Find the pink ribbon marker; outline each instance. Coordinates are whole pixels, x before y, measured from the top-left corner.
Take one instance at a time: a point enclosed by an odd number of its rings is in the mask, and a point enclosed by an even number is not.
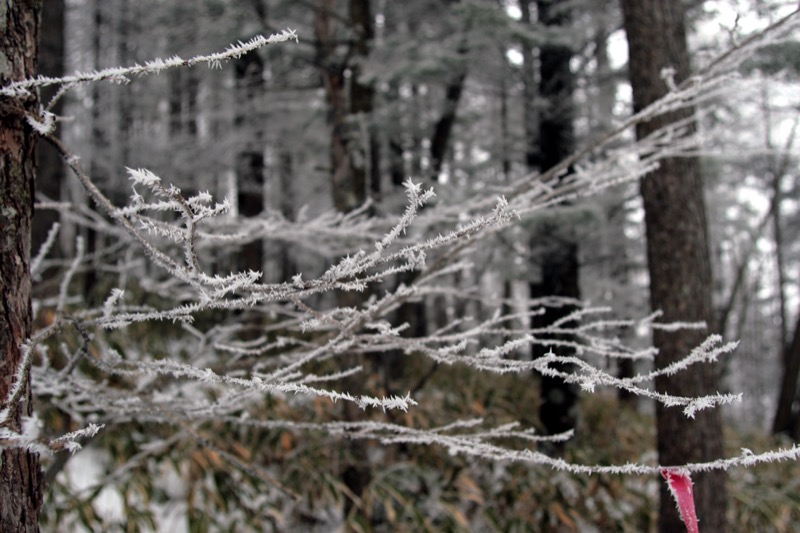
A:
[[[695,508],[693,493],[693,483],[690,476],[690,472],[686,469],[680,468],[665,468],[660,471],[667,482],[670,491],[677,504],[681,517],[687,528],[687,533],[699,533],[698,521]]]

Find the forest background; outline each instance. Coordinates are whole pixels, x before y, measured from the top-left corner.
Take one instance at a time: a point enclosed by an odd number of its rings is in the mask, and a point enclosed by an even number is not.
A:
[[[58,454],[46,467],[50,487],[41,518],[52,527],[218,530],[325,530],[338,525],[365,529],[650,530],[656,525],[659,480],[654,477],[581,474],[443,453],[441,448],[348,439],[304,424],[371,418],[427,429],[478,417],[493,427],[517,420],[547,436],[576,428],[572,440],[537,444],[550,456],[596,465],[652,462],[655,443],[652,402],[625,391],[585,394],[530,372],[494,375],[451,363],[446,350],[477,356],[498,343],[514,361],[541,357],[556,346],[572,354],[601,341],[579,328],[600,330],[636,354],[648,352],[652,328],[638,168],[598,182],[596,191],[568,178],[603,169],[604,158],[633,159],[634,132],[629,129],[548,181],[530,208],[463,257],[443,254],[453,265],[423,280],[405,266],[381,273],[355,293],[338,287],[286,305],[261,303],[251,308],[201,310],[192,323],[140,322],[104,333],[77,329],[49,348],[58,376],[75,375],[60,384],[44,368],[32,378],[45,428],[61,434],[94,422],[107,424],[77,455]],[[231,205],[198,248],[203,268],[218,273],[257,271],[266,284],[302,284],[325,277],[331,265],[379,242],[419,194],[408,179],[436,192],[402,230],[407,243],[471,224],[480,208],[491,207],[523,177],[549,170],[570,154],[623,126],[632,113],[622,16],[617,1],[525,2],[505,1],[266,1],[45,0],[39,70],[48,76],[142,63],[157,57],[208,55],[236,42],[293,28],[300,39],[247,52],[212,69],[194,65],[116,84],[98,83],[74,86],[58,100],[59,135],[107,197],[133,217],[146,209],[130,185],[160,193],[143,168],[182,189],[184,199],[205,191]],[[723,392],[743,392],[743,399],[724,408],[729,450],[774,448],[800,439],[797,388],[800,358],[797,173],[799,47],[785,38],[737,65],[736,90],[716,90],[697,99],[699,142],[675,150],[701,157],[708,211],[716,331],[740,344],[723,362]],[[106,315],[156,312],[169,320],[171,305],[187,305],[186,287],[161,274],[105,217],[93,211],[84,186],[67,173],[60,155],[40,148],[33,250],[48,249],[36,266],[34,309],[38,327],[47,328],[58,316],[96,308]],[[363,410],[319,397],[294,396],[289,389],[251,397],[197,384],[190,371],[174,366],[168,373],[192,378],[189,385],[141,367],[138,361],[170,361],[232,377],[266,375],[348,321],[348,310],[378,306],[400,287],[414,287],[386,308],[390,320],[368,326],[395,339],[361,336],[340,365],[321,358],[312,369],[343,391],[418,400],[408,412]],[[800,519],[797,463],[729,472],[729,520],[753,530],[789,531]],[[687,2],[692,64],[696,69],[796,8],[796,2],[721,1]],[[646,358],[606,357],[597,366],[625,378],[651,370]],[[132,364],[125,373],[82,360],[113,353]],[[170,212],[143,221],[148,231],[169,241]],[[512,335],[538,329],[540,341],[513,344]],[[160,397],[182,405],[155,408]]]

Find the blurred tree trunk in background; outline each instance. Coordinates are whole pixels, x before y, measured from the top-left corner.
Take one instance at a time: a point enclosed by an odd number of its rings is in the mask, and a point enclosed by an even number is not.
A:
[[[357,180],[365,182],[365,189],[376,198],[380,195],[380,169],[378,137],[375,133],[373,111],[375,100],[375,90],[373,84],[362,80],[363,70],[363,63],[367,61],[375,37],[374,18],[369,0],[350,0],[349,7],[350,26],[353,37],[353,58],[351,62],[350,113],[350,140],[351,164],[353,171],[364,175]]]
[[[6,422],[7,429],[17,433],[22,432],[23,418],[33,414],[29,372],[21,372],[24,381],[12,407],[5,404],[14,385],[24,356],[21,347],[31,334],[31,285],[30,262],[36,138],[24,118],[24,112],[38,113],[38,103],[35,97],[27,96],[16,99],[0,98],[0,229],[0,301],[3,311],[0,315],[0,347],[1,365],[0,394],[5,408],[10,408]],[[43,486],[38,454],[18,447],[3,449],[0,459],[0,532],[38,532]],[[11,1],[1,0],[0,25],[0,85],[36,76],[37,55],[42,3],[37,0]]]
[[[574,77],[569,66],[574,53],[570,47],[560,43],[545,43],[539,50],[538,98],[543,101],[538,118],[538,129],[536,139],[528,139],[526,160],[531,170],[545,171],[555,166],[575,150],[573,89]],[[535,298],[552,296],[580,299],[578,251],[577,239],[568,219],[560,217],[546,222],[532,234],[532,248],[540,251],[535,259],[539,264],[540,276],[538,282],[530,284],[530,297]],[[541,401],[539,417],[548,434],[560,433],[575,428],[577,393],[575,387],[557,378],[541,376]],[[565,28],[569,26],[572,16],[568,0],[541,0],[536,3],[538,22],[544,29]],[[576,307],[566,304],[548,308],[546,312],[533,318],[535,327],[545,327],[573,312]],[[537,358],[549,351],[548,347],[534,346],[533,357]],[[559,349],[559,356],[572,355],[563,347]],[[536,91],[528,90],[525,95],[529,98]],[[529,136],[533,132],[527,124]],[[532,104],[525,102],[526,109]]]
[[[100,84],[94,83],[90,88],[91,113],[90,130],[90,137],[91,153],[89,161],[89,173],[100,186],[107,186],[110,178],[109,168],[107,159],[109,151],[108,137],[104,128],[102,107],[106,104],[105,98],[101,98],[102,93]],[[106,13],[104,9],[109,3],[102,0],[95,0],[92,4],[91,50],[92,56],[92,67],[97,70],[104,68],[103,55],[104,45],[103,32],[106,22]],[[80,230],[85,236],[85,253],[90,256],[102,248],[102,244],[99,240],[98,233],[93,227],[88,226]],[[88,298],[96,284],[98,279],[97,269],[92,266],[83,277],[83,288],[84,296]],[[89,200],[84,191],[80,193],[88,204]]]
[[[371,121],[374,92],[370,85],[363,84],[357,79],[361,71],[361,63],[367,59],[374,36],[373,17],[369,0],[350,0],[346,17],[338,15],[335,0],[317,0],[314,12],[314,23],[317,51],[316,59],[328,107],[328,124],[330,131],[329,159],[333,202],[337,212],[346,213],[364,204],[368,195],[368,172],[370,139],[364,139],[359,128],[360,123]],[[362,497],[372,479],[366,443],[362,441],[350,441],[344,447],[340,476],[350,493],[344,500],[345,519],[368,526],[371,514],[364,507]],[[344,308],[358,308],[368,295],[364,293],[337,291],[337,305]],[[367,366],[360,375],[345,379],[344,388],[356,394],[364,394],[371,369]],[[343,407],[346,420],[359,419],[359,408],[347,402]],[[347,366],[359,364],[358,356],[345,354],[342,363]],[[343,41],[346,45],[344,53],[339,49]]]
[[[128,65],[135,62],[135,36],[142,31],[138,21],[139,13],[137,9],[136,0],[117,0],[117,19],[115,25],[115,30],[117,41],[117,62],[121,65]],[[117,146],[115,168],[122,168],[131,165],[131,151],[134,115],[134,102],[133,95],[126,91],[118,96],[117,104],[119,117],[117,132]],[[116,191],[115,197],[118,197],[121,204],[126,203],[127,195],[122,191]]]
[[[346,75],[352,74],[349,63],[351,51],[343,54],[337,50],[343,31],[337,31],[336,3],[332,0],[318,0],[315,11],[315,31],[317,51],[317,62],[328,107],[328,123],[330,130],[330,170],[334,207],[341,212],[348,212],[363,204],[366,199],[367,180],[364,162],[358,160],[359,152],[354,151],[353,122],[351,114],[355,112],[354,105],[358,106],[360,110],[369,109],[372,104],[367,102],[372,96],[361,84],[351,83],[350,99],[347,94]],[[364,19],[353,6],[358,2],[351,2],[351,16]],[[354,32],[362,32],[363,28],[349,28]]]
[[[285,219],[290,221],[295,220],[295,212],[296,202],[293,183],[296,174],[292,149],[287,143],[281,141],[278,147],[277,177],[280,188],[280,212]],[[276,241],[271,246],[270,253],[276,253],[278,265],[277,279],[281,281],[289,279],[299,271],[290,252],[290,246],[284,242]]]
[[[521,74],[523,81],[522,87],[523,95],[524,162],[529,171],[536,171],[539,152],[538,139],[539,132],[537,126],[539,121],[537,109],[538,90],[534,49],[535,43],[529,39],[521,38],[522,56]],[[531,11],[529,2],[524,1],[520,3],[521,13],[521,22],[529,27],[534,24],[534,17]]]
[[[245,139],[243,147],[236,156],[235,168],[238,188],[237,200],[240,215],[247,217],[258,217],[264,210],[265,151],[264,110],[266,84],[264,78],[265,63],[258,50],[254,50],[243,55],[235,61],[235,83],[238,107],[234,121],[235,128],[244,128],[251,133]],[[243,246],[238,267],[243,270],[264,271],[264,248],[262,240],[258,239]],[[260,21],[260,27],[266,27],[267,19],[266,8],[260,0],[254,0],[252,4],[256,15]],[[194,98],[190,96],[193,92],[192,87],[188,87],[186,106],[193,105]],[[189,76],[191,71],[181,72],[181,76]],[[191,109],[190,118],[194,120],[195,111]]]
[[[773,423],[772,430],[774,434],[785,433],[795,440],[800,440],[800,407],[798,407],[797,384],[800,373],[800,313],[799,313],[791,343],[784,348],[783,355],[783,364],[777,408]]]
[[[644,202],[651,306],[664,312],[662,321],[704,321],[709,325],[714,324],[712,301],[712,277],[707,237],[706,214],[699,160],[694,157],[662,160],[660,167],[641,182],[641,191]],[[682,3],[671,0],[622,0],[625,28],[629,45],[629,71],[636,113],[667,93],[667,86],[661,74],[664,68],[674,68],[677,83],[689,76],[690,70]],[[693,420],[687,419],[680,409],[663,407],[656,405],[658,462],[665,466],[713,460],[724,455],[721,413],[719,408],[700,411]],[[696,475],[695,492],[698,516],[705,531],[718,532],[727,531],[725,517],[727,501],[724,472],[715,471]],[[661,376],[656,379],[656,390],[680,396],[698,396],[720,389],[720,365],[696,365],[690,372],[673,377]],[[692,349],[703,341],[708,332],[683,331],[680,335],[657,330],[652,337],[657,348],[656,367],[662,368],[688,355]],[[661,484],[659,530],[666,533],[686,530],[665,484]],[[684,110],[637,125],[637,137],[642,138],[671,122],[690,117],[694,111]]]
[[[458,108],[465,86],[468,71],[467,60],[468,46],[465,36],[458,49],[459,61],[455,67],[450,79],[445,88],[445,98],[442,111],[435,125],[430,144],[431,168],[430,175],[433,182],[437,182],[443,166],[451,140],[453,130],[457,116]],[[468,27],[463,33],[468,33]]]
[[[798,379],[800,375],[800,314],[798,314],[797,323],[790,340],[787,301],[787,282],[786,256],[791,240],[787,242],[784,232],[785,214],[782,204],[784,197],[785,182],[791,179],[791,169],[794,162],[791,156],[791,145],[787,145],[785,154],[768,156],[767,162],[767,174],[770,178],[772,197],[768,216],[771,220],[775,247],[775,262],[779,309],[778,314],[781,364],[780,384],[777,405],[772,426],[773,434],[784,433],[796,440],[800,439],[800,397],[798,397]],[[765,149],[773,151],[779,149],[772,140],[771,122],[769,105],[765,98],[761,108],[766,120],[766,132]],[[764,95],[767,91],[765,86]]]
[[[64,75],[65,57],[65,6],[63,0],[48,0],[42,11],[42,26],[47,29],[42,34],[39,52],[38,71],[42,75],[56,77]],[[37,163],[36,182],[37,200],[59,201],[61,196],[61,182],[65,176],[65,168],[61,157],[53,147],[46,143],[40,143],[37,148]],[[32,253],[35,255],[45,241],[50,230],[59,217],[55,210],[35,210],[32,229]],[[40,89],[40,98],[42,105],[47,106],[57,91],[56,85]],[[63,100],[59,99],[51,109],[53,113],[59,116],[63,114]],[[55,245],[50,253],[50,257],[57,257],[61,253]]]
[[[783,230],[784,222],[782,206],[784,179],[791,164],[789,151],[778,160],[771,156],[769,164],[769,174],[772,178],[772,199],[770,212],[775,246],[775,257],[779,302],[780,340],[781,370],[779,394],[772,429],[773,434],[784,433],[796,440],[800,439],[800,397],[798,397],[798,379],[800,375],[800,313],[792,337],[789,341],[787,299],[786,293],[787,279],[785,253],[788,249]],[[775,150],[775,146],[768,137],[766,148]]]

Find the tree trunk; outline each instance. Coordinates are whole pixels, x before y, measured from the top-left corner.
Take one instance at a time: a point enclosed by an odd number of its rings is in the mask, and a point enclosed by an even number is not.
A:
[[[786,244],[783,234],[782,197],[782,185],[785,169],[773,168],[771,215],[775,245],[775,259],[778,282],[781,366],[782,372],[777,407],[773,423],[773,434],[785,433],[797,439],[799,427],[797,399],[798,375],[800,375],[800,317],[790,345],[788,341],[788,331],[786,285],[786,273],[784,252]],[[766,145],[768,149],[775,149],[768,138]],[[778,165],[771,164],[770,166],[777,167]]]
[[[265,64],[258,51],[254,50],[243,55],[235,61],[235,84],[239,105],[233,125],[247,137],[242,141],[243,149],[237,154],[235,166],[238,188],[237,200],[239,214],[246,217],[257,217],[264,211],[264,186],[265,170],[263,112],[262,108],[265,86],[263,75]],[[250,270],[260,272],[264,272],[264,247],[261,238],[243,245],[238,262],[238,269],[245,271]],[[191,125],[187,120],[180,120],[187,127],[187,134],[193,134],[188,129]],[[181,76],[189,76],[186,71]],[[187,86],[188,91],[195,90]],[[189,105],[188,101],[180,105]]]
[[[664,312],[663,321],[703,321],[713,325],[712,291],[713,287],[708,246],[705,207],[699,162],[695,157],[663,160],[659,169],[641,182],[641,192],[644,199],[651,306]],[[634,110],[639,111],[666,93],[668,89],[661,77],[662,68],[673,67],[678,81],[685,79],[690,72],[682,3],[671,0],[622,0],[625,27],[629,45],[629,73],[633,92]],[[694,420],[687,419],[679,409],[657,404],[657,443],[660,465],[674,465],[715,460],[723,455],[722,415],[718,408],[701,411]],[[725,514],[727,499],[724,472],[716,471],[696,475],[695,488],[698,515],[708,532],[726,531]],[[682,396],[697,396],[717,391],[720,383],[718,365],[698,365],[691,370],[672,377],[662,377],[656,380],[656,390]],[[705,338],[706,333],[685,331],[680,334],[656,331],[653,340],[659,351],[655,365],[660,368],[684,357]],[[666,484],[662,484],[659,523],[660,532],[686,531]],[[637,125],[637,137],[642,138],[669,122],[691,116],[693,110],[686,110]]]
[[[369,187],[367,176],[369,141],[362,138],[358,126],[359,121],[372,111],[374,90],[357,79],[360,73],[360,62],[367,58],[374,34],[370,0],[351,0],[348,4],[348,29],[354,36],[351,47],[343,55],[337,48],[336,2],[332,0],[318,0],[314,9],[315,35],[317,39],[317,62],[328,105],[328,123],[331,129],[330,146],[330,170],[334,207],[343,214],[358,207],[366,201]],[[341,478],[350,493],[344,500],[344,512],[347,523],[371,524],[370,514],[361,503],[364,494],[372,480],[366,442],[353,440],[342,447]],[[359,307],[367,297],[366,293],[346,292],[337,292],[337,305],[342,308]],[[365,375],[346,378],[342,384],[345,389],[357,395],[365,392]],[[359,356],[347,353],[340,359],[344,368],[364,364]],[[345,420],[358,420],[361,412],[351,403],[343,406]],[[349,71],[351,75],[348,94],[345,72]],[[355,55],[359,60],[351,62],[351,55]]]
[[[537,125],[539,121],[537,106],[538,92],[533,43],[526,39],[521,40],[523,62],[521,74],[523,81],[523,121],[525,144],[525,159],[526,167],[530,170],[536,170],[539,155],[538,136],[538,130]],[[531,25],[535,22],[528,1],[520,1],[521,21],[526,24]]]
[[[431,176],[433,180],[437,180],[443,166],[453,129],[457,116],[457,111],[465,83],[467,73],[466,66],[462,66],[453,76],[446,86],[444,107],[440,117],[436,122],[431,140]],[[466,46],[459,49],[459,54],[464,57],[467,53]]]
[[[280,200],[279,209],[284,218],[289,221],[295,221],[294,211],[296,200],[293,185],[293,179],[295,174],[294,159],[291,147],[282,143],[278,147],[277,177],[280,189]],[[275,279],[279,281],[289,280],[299,269],[294,262],[290,244],[277,240],[272,242],[272,249],[279,262]]]
[[[134,37],[141,34],[142,30],[138,21],[140,16],[135,0],[117,0],[117,17],[115,23],[115,31],[117,38],[117,64],[125,66],[135,62],[135,48]],[[124,168],[131,165],[132,134],[134,130],[134,94],[129,91],[121,91],[118,96],[117,107],[118,119],[116,148],[115,153],[115,168]],[[115,187],[116,192],[113,199],[123,205],[127,204],[127,193],[120,191]],[[50,5],[48,0],[47,8]]]
[[[469,44],[467,38],[470,29],[471,21],[469,21],[463,31],[463,36],[457,49],[458,61],[453,67],[453,71],[445,88],[445,101],[439,118],[434,126],[434,130],[430,140],[430,159],[431,163],[430,172],[431,179],[436,182],[442,169],[448,149],[451,143],[452,132],[456,122],[458,108],[464,89],[468,72],[468,63],[467,58],[469,51]],[[458,4],[460,0],[453,0],[450,4]]]
[[[540,154],[534,164],[542,171],[549,170],[574,152],[574,107],[572,99],[574,88],[574,76],[571,71],[570,64],[573,54],[569,47],[561,44],[545,44],[540,48],[539,95],[545,102],[540,114],[538,146]],[[571,14],[568,7],[572,0],[538,0],[537,7],[539,24],[545,27],[564,29],[570,24]]]
[[[800,314],[795,327],[792,343],[783,349],[783,373],[781,377],[781,384],[776,412],[774,417],[772,430],[774,434],[785,433],[797,440],[800,436],[800,410],[798,406],[797,389],[798,377],[800,377]]]
[[[103,108],[108,105],[101,89],[101,84],[95,83],[90,86],[91,113],[90,128],[90,145],[89,174],[95,178],[96,183],[101,186],[108,187],[107,181],[111,175],[108,164],[108,151],[109,144],[104,125]],[[93,67],[97,70],[103,69],[103,55],[106,44],[102,38],[105,24],[106,13],[103,0],[94,0],[92,8],[93,17],[92,30],[92,45]],[[95,259],[83,277],[83,293],[88,302],[93,302],[96,298],[94,289],[98,281],[97,261]],[[90,257],[103,248],[102,237],[92,226],[77,229],[85,236],[86,245],[86,255]],[[87,207],[91,204],[85,192],[81,190],[81,196]]]
[[[42,25],[48,29],[42,36],[40,49],[38,71],[42,75],[58,77],[64,75],[65,47],[64,33],[65,13],[64,0],[50,0],[42,12]],[[41,143],[37,148],[36,192],[51,201],[59,201],[61,194],[61,182],[65,174],[65,168],[59,153],[49,144]],[[32,235],[32,248],[34,255],[45,241],[52,226],[59,219],[56,211],[48,209],[34,212]],[[47,105],[58,89],[54,86],[41,89],[41,100],[43,105]],[[60,99],[50,110],[57,115],[62,114],[63,99]],[[50,256],[59,254],[55,248]]]
[[[545,44],[540,48],[539,61],[538,94],[545,104],[538,115],[539,123],[536,138],[527,139],[526,159],[532,170],[544,171],[555,166],[574,151],[573,101],[574,80],[570,67],[573,52],[569,47],[558,44]],[[539,258],[541,277],[540,282],[530,286],[531,297],[557,296],[576,299],[580,298],[578,248],[576,240],[567,223],[547,223],[543,229],[534,233],[532,246],[543,250]],[[577,420],[575,411],[578,395],[575,386],[556,378],[541,376],[541,393],[540,420],[549,434],[560,433],[574,428]],[[566,0],[539,0],[536,5],[539,24],[546,27],[566,28],[572,19]],[[566,316],[576,309],[571,304],[548,308],[545,314],[534,318],[534,327],[544,327]],[[550,348],[536,346],[533,351],[533,358],[543,356]],[[573,355],[563,347],[558,355]],[[530,113],[530,102],[526,102],[526,113]]]
[[[335,17],[336,3],[332,0],[319,0],[315,8],[315,33],[317,40],[317,61],[328,105],[328,123],[331,129],[330,150],[330,161],[334,207],[341,212],[348,212],[363,204],[367,196],[367,178],[365,161],[359,161],[359,152],[353,149],[354,130],[351,114],[355,105],[363,109],[370,94],[358,83],[353,84],[354,91],[348,100],[345,74],[349,67],[346,58],[337,53]],[[358,6],[358,1],[350,4],[350,22],[365,17],[353,8]],[[352,30],[365,34],[363,28]]]
[[[0,351],[2,355],[0,387],[0,401],[11,410],[5,425],[12,431],[21,432],[22,418],[33,414],[29,373],[24,372],[26,382],[15,406],[6,405],[10,388],[14,386],[22,355],[21,345],[31,334],[31,296],[30,253],[33,206],[35,138],[20,108],[34,113],[39,105],[35,97],[21,97],[15,100],[5,97],[0,100],[0,228],[0,295]],[[23,448],[7,448],[2,451],[0,470],[0,532],[37,532],[42,498],[42,477],[38,455]],[[36,71],[41,5],[39,0],[0,0],[0,78],[0,85],[34,76]]]
[[[370,0],[349,0],[349,14],[351,30],[354,35],[354,57],[351,63],[350,92],[351,138],[350,143],[352,171],[361,174],[354,182],[365,183],[366,188],[376,199],[380,194],[379,147],[374,126],[373,110],[375,102],[375,90],[372,83],[365,83],[360,79],[362,75],[362,65],[367,59],[375,37],[374,19]]]

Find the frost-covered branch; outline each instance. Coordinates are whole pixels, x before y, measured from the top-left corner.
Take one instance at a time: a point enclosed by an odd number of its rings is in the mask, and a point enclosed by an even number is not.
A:
[[[213,68],[219,68],[223,62],[240,57],[249,52],[270,44],[275,44],[298,39],[295,30],[288,29],[268,37],[256,36],[246,42],[241,42],[231,45],[224,51],[206,55],[200,55],[187,59],[174,56],[166,59],[156,58],[146,62],[143,66],[138,64],[128,67],[119,67],[87,72],[78,72],[70,76],[58,77],[39,76],[33,79],[14,82],[0,88],[0,95],[13,97],[27,94],[33,89],[55,85],[66,86],[103,81],[109,81],[115,83],[129,83],[130,77],[154,74],[158,74],[167,69],[194,66],[198,64],[206,64]]]

